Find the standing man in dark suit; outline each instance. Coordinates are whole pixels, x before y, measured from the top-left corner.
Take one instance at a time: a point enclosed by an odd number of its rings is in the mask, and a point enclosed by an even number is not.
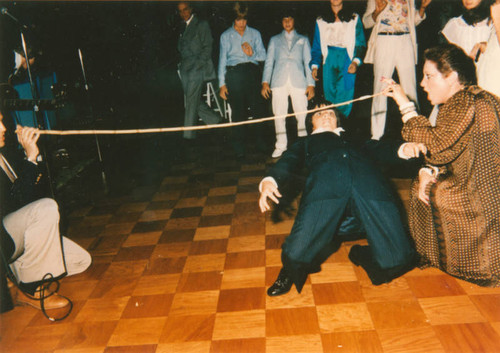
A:
[[[215,70],[212,60],[212,48],[213,40],[210,28],[207,22],[198,18],[189,3],[184,1],[178,3],[178,9],[182,22],[181,32],[178,43],[178,49],[180,53],[180,58],[179,71],[185,98],[185,111],[184,126],[195,126],[199,116],[206,124],[215,124],[219,123],[221,118],[201,99],[201,94],[205,83],[216,78]],[[183,138],[191,140],[195,138],[195,131],[184,131]]]
[[[326,110],[315,113],[312,118],[313,131],[312,135],[298,140],[271,169],[259,186],[261,193],[259,205],[262,212],[269,210],[268,198],[278,204],[281,196],[278,188],[284,186],[289,179],[304,167],[307,174],[299,208],[291,233],[282,245],[282,269],[276,281],[268,290],[268,295],[275,296],[288,292],[293,283],[300,292],[309,274],[319,271],[318,257],[331,243],[337,234],[343,220],[347,214],[353,215],[363,226],[369,245],[364,247],[357,245],[352,248],[349,257],[357,265],[362,265],[374,285],[386,283],[403,274],[414,267],[415,252],[405,232],[396,199],[388,182],[371,160],[365,156],[365,152],[352,147],[342,136],[343,129],[337,126],[337,119],[334,110]],[[420,152],[425,153],[425,146],[415,144],[395,144],[388,147],[385,142],[369,141],[369,151],[373,151],[373,155],[392,162],[397,159],[398,153],[402,158],[416,157]]]

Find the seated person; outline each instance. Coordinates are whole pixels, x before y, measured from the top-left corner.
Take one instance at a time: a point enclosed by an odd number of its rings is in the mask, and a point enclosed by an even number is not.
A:
[[[18,141],[24,150],[25,158],[16,158],[14,154],[21,151],[14,145],[10,152],[6,145],[6,130],[1,112],[0,114],[0,220],[0,244],[1,248],[0,275],[2,300],[1,305],[1,312],[11,310],[13,305],[5,278],[8,265],[13,275],[12,281],[18,284],[17,298],[15,299],[18,304],[26,304],[42,310],[62,308],[69,305],[70,301],[56,293],[51,294],[44,290],[44,285],[65,275],[72,275],[82,272],[90,266],[91,254],[69,239],[59,235],[59,218],[58,205],[53,199],[41,198],[43,174],[41,166],[38,160],[39,152],[37,141],[40,135],[37,129],[18,126],[16,130]]]
[[[277,203],[282,196],[279,189],[303,168],[306,172],[305,184],[296,218],[291,232],[282,245],[282,268],[276,281],[268,290],[268,296],[276,296],[289,292],[293,283],[300,292],[309,274],[319,271],[325,250],[346,226],[344,221],[346,214],[352,215],[363,226],[369,246],[355,245],[348,256],[354,264],[363,266],[374,285],[390,282],[413,268],[416,262],[415,251],[403,225],[397,199],[388,181],[371,161],[375,156],[380,160],[394,161],[398,159],[398,154],[404,158],[417,156],[426,152],[423,144],[407,144],[370,141],[364,145],[366,152],[353,147],[343,136],[343,129],[337,126],[337,116],[334,110],[317,111],[312,117],[313,131],[311,135],[298,140],[269,171],[268,176],[263,179],[259,187],[261,193],[259,204],[262,213],[270,209],[268,198]]]

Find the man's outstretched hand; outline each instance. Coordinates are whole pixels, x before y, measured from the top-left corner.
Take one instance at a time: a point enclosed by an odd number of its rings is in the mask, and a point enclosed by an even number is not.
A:
[[[276,185],[272,182],[268,180],[264,180],[261,185],[261,191],[259,201],[259,205],[261,212],[264,212],[270,210],[270,206],[267,200],[268,198],[277,204],[279,203],[278,198],[282,197]]]

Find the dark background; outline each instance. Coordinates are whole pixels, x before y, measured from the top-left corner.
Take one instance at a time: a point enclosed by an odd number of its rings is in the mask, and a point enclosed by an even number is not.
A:
[[[183,93],[176,69],[178,55],[176,50],[177,30],[179,20],[174,1],[129,1],[125,2],[71,1],[25,1],[15,2],[0,1],[0,5],[27,27],[24,31],[27,43],[35,54],[34,75],[40,75],[55,72],[59,81],[67,85],[67,105],[57,111],[55,129],[119,129],[181,126],[183,122]],[[106,172],[110,186],[121,184],[123,192],[137,184],[151,183],[148,171],[162,166],[157,161],[165,161],[164,167],[168,169],[169,159],[174,158],[181,142],[179,134],[157,134],[153,135],[105,136],[99,137],[104,163],[100,165]],[[330,10],[328,1],[252,1],[247,25],[260,30],[266,48],[270,37],[282,31],[280,11],[291,6],[296,10],[296,30],[313,40],[315,17]],[[97,146],[93,136],[70,136],[61,138],[47,137],[42,139],[52,171],[53,184],[62,185],[80,174],[89,165],[96,166]],[[440,30],[448,19],[461,9],[461,0],[434,0],[426,11],[428,18],[418,26],[419,58],[424,49],[438,43]],[[217,68],[220,34],[232,24],[232,1],[198,1],[193,4],[196,12],[209,21],[214,39],[214,62]],[[0,15],[0,82],[5,82],[13,67],[13,50],[21,46],[19,26],[7,15]],[[349,122],[364,137],[369,138],[371,99],[355,104]],[[358,72],[355,97],[372,94],[373,70],[372,65],[362,65]],[[386,136],[398,139],[401,124],[398,109],[390,102]],[[344,1],[344,7],[351,7],[362,16],[366,7],[366,1]],[[89,95],[83,88],[84,82],[77,49],[82,51],[87,81],[90,85]],[[421,111],[427,114],[430,109],[425,96],[420,92]],[[50,158],[62,147],[70,154],[66,159]],[[273,128],[269,127],[270,150],[273,144]],[[417,80],[421,79],[421,61],[417,67]],[[71,201],[79,198],[69,193]],[[124,162],[123,156],[133,156]],[[367,41],[371,32],[365,31]],[[100,173],[90,173],[95,177]]]
[[[92,88],[91,96],[95,114],[108,121],[123,126],[143,127],[180,125],[182,121],[182,90],[175,70],[177,61],[176,45],[178,18],[176,11],[176,2],[165,1],[111,2],[79,1],[57,2],[8,2],[2,1],[0,6],[4,7],[23,24],[29,28],[24,31],[27,43],[38,55],[34,71],[55,71],[59,81],[68,84],[69,88],[82,87],[83,79],[77,49],[82,51],[87,80]],[[315,17],[328,10],[328,1],[275,2],[259,1],[250,3],[251,10],[248,25],[260,30],[266,47],[271,36],[281,31],[280,9],[291,7],[297,9],[296,28],[312,40]],[[427,11],[428,19],[418,27],[419,49],[424,49],[437,43],[439,29],[453,11],[459,9],[460,1],[434,1]],[[234,2],[224,1],[201,1],[193,3],[196,11],[210,22],[214,39],[214,63],[217,63],[219,35],[232,24],[232,7]],[[2,82],[12,66],[12,49],[20,46],[19,31],[14,21],[4,15],[0,17],[2,53],[0,66],[3,71]],[[358,78],[358,95],[371,94],[371,66],[367,65],[360,70]],[[366,6],[366,1],[346,1],[344,6],[350,6],[362,16]],[[76,99],[81,92],[75,92],[72,97]]]

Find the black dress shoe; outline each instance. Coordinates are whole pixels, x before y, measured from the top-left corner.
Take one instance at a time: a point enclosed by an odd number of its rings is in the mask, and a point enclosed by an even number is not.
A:
[[[267,290],[267,294],[270,296],[277,296],[282,295],[290,291],[291,288],[293,284],[292,280],[288,276],[282,269],[279,274],[278,277],[272,286]]]
[[[351,249],[348,256],[351,261],[357,266],[361,266],[365,270],[373,285],[379,285],[390,282],[395,279],[403,275],[417,266],[417,256],[413,255],[409,261],[404,264],[389,268],[383,269],[374,261],[369,246],[354,245]]]

